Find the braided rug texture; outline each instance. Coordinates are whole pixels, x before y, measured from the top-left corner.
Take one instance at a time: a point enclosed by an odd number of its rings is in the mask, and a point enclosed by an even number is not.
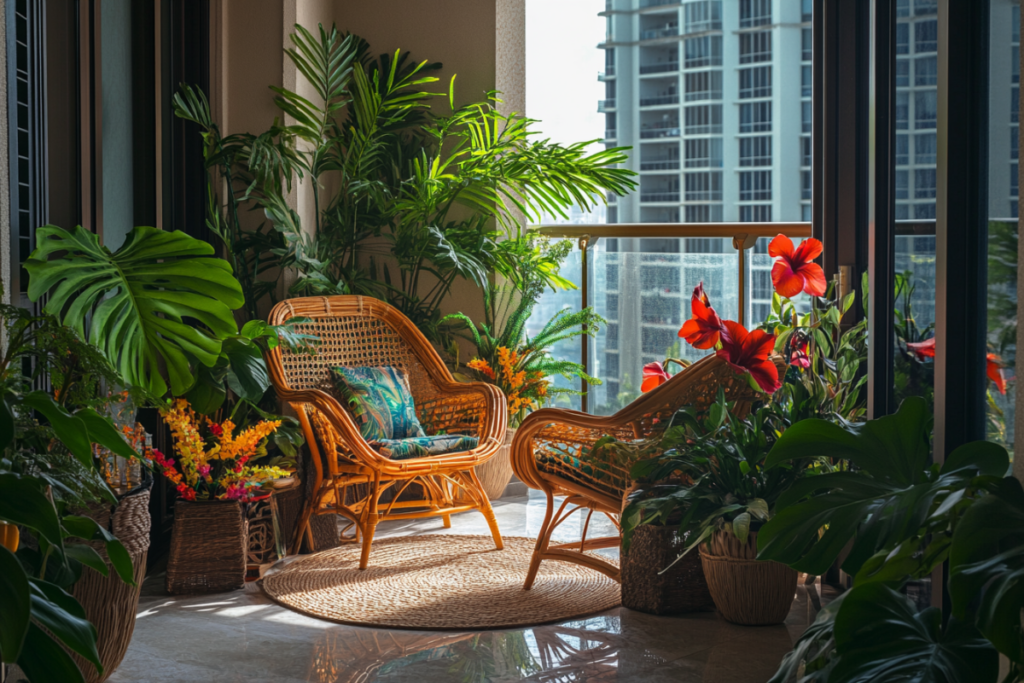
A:
[[[519,537],[504,537],[505,550],[496,550],[491,536],[426,535],[375,540],[366,571],[358,570],[360,545],[351,543],[300,559],[261,580],[262,588],[274,601],[304,614],[341,623],[418,630],[461,630],[517,627],[565,620],[610,609],[620,604],[620,585],[599,572],[566,562],[543,562],[532,590],[522,590],[536,540]]]

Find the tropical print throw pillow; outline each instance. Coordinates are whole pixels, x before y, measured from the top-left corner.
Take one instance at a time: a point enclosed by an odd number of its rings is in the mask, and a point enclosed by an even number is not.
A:
[[[477,447],[479,441],[476,437],[454,434],[456,435],[440,435],[391,440],[383,440],[372,445],[382,454],[392,460],[403,460],[421,457],[427,457],[471,450]]]
[[[341,398],[350,411],[359,427],[362,437],[369,442],[422,437],[426,435],[416,415],[414,402],[405,373],[400,369],[390,366],[378,367],[339,367],[332,369],[332,379]]]

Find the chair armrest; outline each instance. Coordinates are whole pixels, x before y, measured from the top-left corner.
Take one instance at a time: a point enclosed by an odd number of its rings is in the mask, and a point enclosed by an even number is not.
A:
[[[294,390],[275,387],[276,393],[281,400],[289,403],[298,411],[303,404],[311,405],[325,417],[333,428],[344,441],[346,445],[357,459],[370,466],[378,466],[387,460],[368,445],[349,414],[334,397],[324,391],[316,389]]]
[[[543,408],[528,415],[517,430],[511,447],[511,462],[515,474],[530,487],[543,490],[547,487],[542,482],[539,458],[567,455],[583,460],[586,452],[602,437],[610,435],[620,439],[631,439],[637,436],[630,419],[617,416],[598,416],[567,409]]]

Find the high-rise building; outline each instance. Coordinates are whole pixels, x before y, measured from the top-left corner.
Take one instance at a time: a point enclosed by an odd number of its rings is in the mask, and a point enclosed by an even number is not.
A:
[[[608,212],[609,222],[634,223],[770,222],[810,220],[812,0],[608,0],[605,12],[608,24],[607,39],[601,46],[606,52],[605,98],[598,106],[606,115],[606,145],[633,147],[627,166],[640,173],[638,192],[616,199]],[[595,389],[591,404],[608,412],[627,400],[639,386],[641,365],[673,355],[694,359],[704,354],[679,341],[678,330],[688,314],[691,288],[702,280],[720,312],[736,319],[738,312],[737,252],[723,239],[617,239],[598,244],[594,251],[594,304],[609,320],[608,332],[596,341],[593,365],[606,384]],[[772,291],[766,240],[759,240],[748,260],[747,320],[761,320],[767,315]]]

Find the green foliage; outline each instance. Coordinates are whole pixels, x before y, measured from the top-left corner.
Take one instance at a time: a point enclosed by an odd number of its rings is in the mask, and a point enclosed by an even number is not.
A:
[[[793,674],[800,683],[890,681],[994,682],[997,677],[997,648],[1013,662],[1006,682],[1020,680],[1022,666],[1021,605],[1024,599],[1024,488],[1007,473],[1009,461],[1004,448],[989,442],[972,442],[952,451],[941,467],[930,462],[928,406],[923,398],[909,398],[894,415],[856,425],[812,419],[796,423],[780,437],[768,459],[771,467],[813,454],[838,459],[846,464],[843,471],[811,477],[797,483],[778,501],[779,512],[760,530],[758,559],[780,561],[796,569],[821,574],[847,545],[850,549],[842,568],[854,576],[854,588],[822,612],[783,662],[772,683],[781,683]],[[898,590],[910,580],[928,576],[948,558],[950,566],[949,592],[953,597],[954,617],[944,624],[939,610],[932,607],[919,613]]]
[[[216,168],[230,190],[223,211],[210,185],[210,228],[225,241],[243,285],[249,319],[254,319],[258,299],[272,294],[273,282],[258,277],[291,266],[300,273],[292,294],[363,294],[387,299],[437,342],[440,304],[458,281],[468,281],[483,289],[493,271],[503,275],[515,267],[500,238],[519,235],[518,212],[533,221],[545,212],[564,216],[571,205],[590,207],[610,190],[623,195],[635,187],[631,171],[617,167],[625,158],[621,148],[588,153],[588,142],[564,147],[534,137],[531,120],[498,111],[498,93],[488,93],[484,101],[458,107],[455,102],[454,78],[442,92],[427,91],[440,64],[413,63],[399,51],[372,59],[364,40],[320,27],[318,36],[297,25],[288,56],[318,94],[309,99],[283,88],[273,88],[279,108],[295,120],[294,126],[275,125],[263,135],[222,137],[211,120],[204,96],[186,87],[175,99],[176,114],[203,126],[208,168]],[[314,190],[315,224],[310,235],[303,232],[298,215],[288,207],[283,191],[298,177],[308,177]],[[273,230],[259,229],[252,243],[238,224],[238,204],[251,201],[266,214]],[[446,96],[452,114],[440,117],[430,110],[430,101]]]
[[[1024,638],[1021,609],[1024,604],[1024,490],[1016,479],[1008,477],[989,495],[974,503],[962,516],[953,535],[950,562],[949,590],[952,600],[954,614],[961,619],[972,617],[980,630],[996,648],[1014,662],[1019,672],[1024,671]]]
[[[857,575],[874,556],[877,562],[868,565],[869,571],[878,569],[877,554],[883,559],[901,546],[911,564],[905,568],[907,576],[927,571],[927,561],[943,558],[948,551],[949,537],[939,532],[949,524],[935,512],[956,505],[976,476],[1001,477],[1007,472],[1008,460],[1004,449],[981,441],[955,450],[942,468],[930,465],[928,438],[930,417],[924,399],[906,399],[896,414],[859,424],[830,422],[812,418],[795,423],[779,438],[767,459],[768,467],[786,465],[815,455],[845,461],[852,467],[796,482],[779,500],[779,512],[758,536],[759,558],[778,561],[810,574],[824,574],[851,540],[853,544],[841,567],[849,574]],[[882,576],[889,581],[907,578]]]
[[[34,302],[49,293],[45,311],[61,317],[63,323],[96,345],[126,381],[161,397],[169,387],[176,396],[185,392],[194,382],[193,363],[212,368],[221,352],[221,338],[238,332],[231,311],[243,304],[242,293],[227,261],[210,257],[214,252],[211,246],[177,231],[170,234],[150,227],[135,227],[115,254],[99,244],[98,237],[78,227],[71,233],[55,226],[43,226],[37,232],[38,246],[25,265],[30,276],[29,295]]]
[[[638,487],[632,494],[622,517],[623,547],[627,549],[633,529],[642,524],[678,525],[679,535],[687,537],[687,552],[708,539],[716,529],[732,534],[745,543],[750,532],[759,530],[775,513],[776,503],[788,488],[812,472],[810,458],[785,467],[769,468],[766,463],[768,453],[788,424],[787,415],[774,403],[763,405],[746,417],[736,416],[734,405],[727,402],[721,388],[717,400],[703,415],[688,407],[678,412],[660,442],[659,455],[639,459],[630,472]]]
[[[861,393],[868,379],[863,370],[867,361],[867,323],[865,319],[842,330],[843,319],[855,303],[855,292],[850,292],[840,301],[835,284],[830,284],[825,296],[813,298],[809,312],[801,315],[791,301],[774,293],[769,316],[759,327],[776,335],[775,351],[791,361],[798,356],[805,358],[806,368],[790,365],[783,379],[783,385],[773,400],[784,403],[798,403],[807,417],[816,416],[828,419],[837,418],[852,420],[861,419],[866,411],[866,396]]]
[[[913,603],[905,596],[882,584],[869,583],[854,587],[845,597],[834,621],[834,635],[838,660],[828,680],[837,683],[922,683],[966,681],[994,681],[998,674],[998,658],[995,649],[981,636],[973,625],[953,619],[943,625],[941,611],[934,606],[918,613]]]
[[[109,564],[90,546],[72,539],[103,542],[111,565],[123,581],[134,585],[132,561],[126,549],[112,534],[89,518],[67,513],[68,503],[54,494],[67,491],[76,503],[78,493],[88,488],[53,473],[46,458],[32,452],[32,443],[21,434],[8,403],[18,398],[6,391],[0,397],[0,413],[5,417],[0,448],[0,521],[16,524],[35,539],[35,548],[21,547],[16,556],[0,546],[0,660],[18,664],[31,681],[83,681],[83,676],[67,650],[78,653],[102,672],[94,627],[88,621],[82,606],[64,590],[77,581],[85,565],[107,576]],[[18,406],[36,410],[47,419],[54,438],[48,442],[69,452],[62,457],[80,469],[91,473],[91,444],[97,443],[126,456],[135,455],[110,423],[87,407],[70,414],[45,393],[35,392],[22,396]],[[113,495],[99,478],[105,500],[113,503]]]

